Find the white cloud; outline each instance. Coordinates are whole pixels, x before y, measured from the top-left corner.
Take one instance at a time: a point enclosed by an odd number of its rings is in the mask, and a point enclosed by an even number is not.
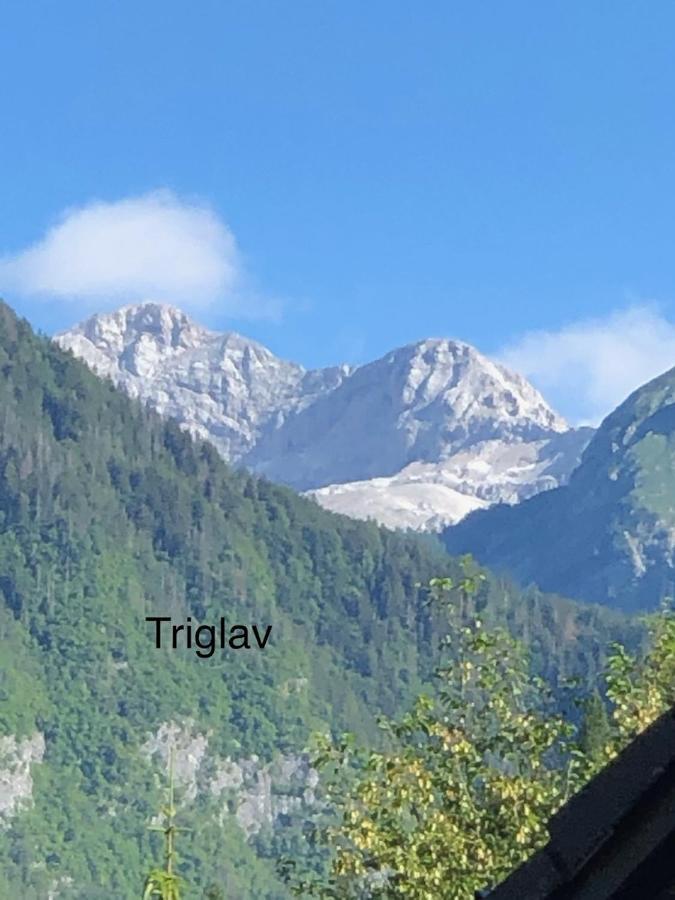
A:
[[[556,331],[537,331],[528,333],[500,353],[500,358],[505,364],[529,378],[542,392],[548,401],[572,422],[596,424],[639,386],[675,365],[675,324],[667,320],[657,307],[638,305],[614,312],[606,317],[579,321]]]
[[[246,290],[241,258],[233,234],[211,209],[202,204],[185,202],[168,191],[158,191],[113,202],[95,202],[65,211],[55,225],[36,243],[17,253],[0,258],[0,290],[8,299],[14,294],[40,301],[58,299],[72,303],[79,311],[148,300],[172,303],[189,310],[200,310],[216,306],[220,312],[252,315],[265,314],[266,303]]]

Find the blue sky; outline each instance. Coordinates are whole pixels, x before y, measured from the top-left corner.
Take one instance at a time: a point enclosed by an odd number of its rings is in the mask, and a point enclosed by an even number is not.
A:
[[[69,278],[80,244],[65,251],[66,280],[52,267],[27,274],[48,231],[77,220],[58,246],[95,224],[88,247],[101,239],[119,211],[161,207],[157,233],[164,234],[162,215],[187,214],[178,226],[197,242],[187,263],[173,255],[171,299],[213,327],[234,328],[309,366],[371,359],[395,346],[426,336],[457,336],[520,367],[573,419],[595,418],[635,383],[675,363],[675,52],[675,6],[666,2],[441,2],[205,0],[194,2],[45,2],[4,2],[0,47],[2,133],[0,163],[5,214],[0,227],[0,293],[37,326],[49,332],[68,326],[93,310],[112,307],[135,292],[129,275],[118,298],[110,270],[100,284]],[[214,263],[212,287],[181,280],[181,271]],[[138,299],[161,299],[162,284],[140,279]],[[530,333],[546,331],[543,357]],[[602,360],[594,359],[595,340],[603,340]],[[207,256],[196,246],[206,233]]]

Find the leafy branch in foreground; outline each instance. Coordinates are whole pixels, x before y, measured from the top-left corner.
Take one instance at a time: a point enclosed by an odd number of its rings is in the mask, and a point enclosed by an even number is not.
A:
[[[619,644],[614,645],[613,651],[608,660],[606,674],[607,696],[612,704],[612,740],[605,746],[605,756],[608,761],[624,746],[653,722],[660,715],[675,704],[675,611],[665,604],[661,612],[648,617],[649,651],[641,657],[630,654]]]
[[[480,889],[498,883],[548,839],[547,822],[556,810],[633,737],[675,701],[675,616],[667,611],[652,621],[650,651],[640,660],[616,645],[606,670],[607,696],[613,706],[608,719],[593,702],[586,710],[590,726],[595,721],[596,740],[579,743],[578,728],[556,712],[550,692],[540,679],[532,677],[523,647],[503,630],[486,632],[479,620],[467,621],[482,574],[466,559],[463,580],[434,579],[429,586],[431,598],[444,601],[450,628],[442,644],[447,660],[437,669],[438,689],[434,697],[421,695],[410,712],[399,720],[382,719],[384,749],[358,750],[348,735],[336,742],[326,736],[316,738],[316,764],[321,772],[326,803],[335,818],[314,837],[333,854],[325,878],[286,871],[294,894],[327,898],[394,898],[468,900]]]

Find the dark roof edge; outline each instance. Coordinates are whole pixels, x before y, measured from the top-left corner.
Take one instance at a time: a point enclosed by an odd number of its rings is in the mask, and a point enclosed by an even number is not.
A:
[[[665,713],[637,737],[554,816],[549,823],[550,842],[521,866],[489,895],[490,900],[541,900],[571,879],[611,837],[618,825],[630,812],[633,807],[675,761],[675,707]]]

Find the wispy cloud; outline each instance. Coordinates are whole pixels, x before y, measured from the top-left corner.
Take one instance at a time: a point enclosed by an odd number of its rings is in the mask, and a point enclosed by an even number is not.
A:
[[[38,301],[63,300],[81,312],[124,303],[152,300],[171,303],[192,311],[214,308],[225,314],[259,316],[275,312],[275,304],[257,295],[247,286],[240,253],[232,232],[213,210],[204,204],[186,201],[164,190],[110,202],[95,202],[65,211],[40,240],[21,251],[0,258],[0,291],[8,298],[15,295]]]
[[[502,350],[500,357],[505,364],[531,379],[552,405],[572,422],[596,424],[637,387],[675,365],[675,323],[668,320],[655,305],[635,305],[601,318],[582,320],[555,331],[532,331]]]

